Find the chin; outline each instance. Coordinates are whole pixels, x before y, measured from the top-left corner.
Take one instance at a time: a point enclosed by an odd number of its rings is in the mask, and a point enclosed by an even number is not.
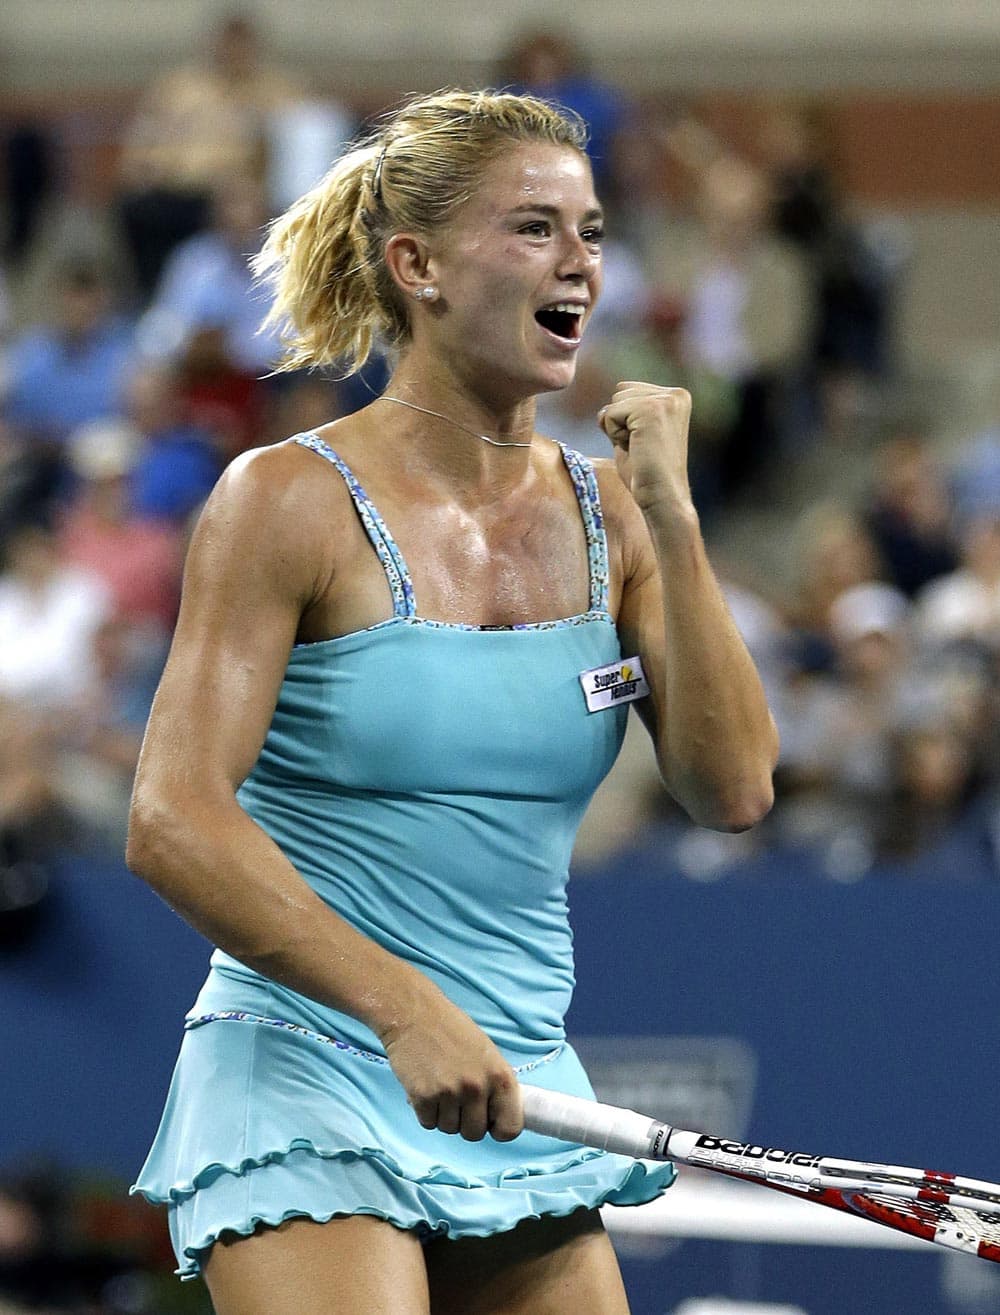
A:
[[[568,387],[574,380],[576,372],[576,358],[572,360],[547,370],[538,380],[533,391],[537,394],[562,390]]]

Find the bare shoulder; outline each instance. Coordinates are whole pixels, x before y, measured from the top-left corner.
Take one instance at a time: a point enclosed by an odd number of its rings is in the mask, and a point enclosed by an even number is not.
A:
[[[271,445],[249,450],[234,459],[223,473],[206,506],[206,511],[235,517],[241,514],[251,520],[262,516],[269,521],[295,515],[308,517],[320,512],[329,487],[326,481],[316,478],[321,469],[321,459],[302,444],[288,440]],[[288,524],[289,533],[295,533],[296,525]]]
[[[351,504],[344,483],[330,462],[300,443],[289,440],[247,451],[233,460],[221,476],[204,509],[202,519],[210,528],[238,535],[248,534],[259,541],[261,549],[300,548],[335,540],[338,529],[351,513]]]
[[[330,463],[301,444],[286,441],[242,453],[225,469],[205,506],[192,536],[185,573],[185,596],[224,599],[229,607],[239,598],[241,608],[264,598],[282,599],[301,612],[327,591],[341,564],[341,554],[353,528],[354,515],[345,485]]]

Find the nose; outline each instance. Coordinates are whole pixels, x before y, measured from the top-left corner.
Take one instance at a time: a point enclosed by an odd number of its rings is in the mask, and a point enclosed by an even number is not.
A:
[[[566,246],[561,256],[558,272],[560,277],[588,281],[596,275],[601,266],[601,254],[599,249],[588,243],[578,234],[572,234],[567,239]]]

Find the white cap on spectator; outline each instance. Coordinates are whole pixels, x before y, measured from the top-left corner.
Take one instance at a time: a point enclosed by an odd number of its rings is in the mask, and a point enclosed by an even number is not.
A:
[[[125,421],[113,417],[87,423],[73,431],[68,440],[67,455],[72,470],[83,480],[96,480],[117,478],[127,474],[134,466],[140,440],[137,431]]]
[[[836,598],[830,609],[830,631],[837,642],[849,642],[876,634],[891,636],[902,630],[908,621],[911,606],[906,596],[895,587],[881,583],[869,583],[848,588]]]

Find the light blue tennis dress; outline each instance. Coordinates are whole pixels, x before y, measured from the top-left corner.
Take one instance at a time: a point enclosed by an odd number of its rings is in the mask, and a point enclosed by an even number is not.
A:
[[[592,1089],[563,1029],[575,977],[565,890],[574,835],[590,797],[620,751],[627,708],[616,706],[589,713],[579,676],[622,657],[608,602],[608,560],[596,480],[588,460],[563,448],[582,514],[590,554],[589,610],[572,618],[494,629],[420,618],[407,567],[387,527],[346,464],[311,433],[294,438],[339,470],[387,576],[393,616],[362,631],[293,648],[268,736],[238,799],[324,900],[359,930],[424,972],[488,1033],[521,1076],[538,1085],[592,1097]],[[656,1197],[673,1180],[673,1166],[639,1162],[525,1133],[510,1143],[468,1141],[420,1126],[373,1032],[354,1019],[276,984],[216,949],[209,975],[190,1013],[161,1125],[134,1190],[166,1206],[181,1275],[194,1276],[205,1251],[224,1230],[240,1234],[296,1216],[375,1215],[425,1236],[481,1236],[509,1229],[522,1220],[602,1204],[637,1204]]]

